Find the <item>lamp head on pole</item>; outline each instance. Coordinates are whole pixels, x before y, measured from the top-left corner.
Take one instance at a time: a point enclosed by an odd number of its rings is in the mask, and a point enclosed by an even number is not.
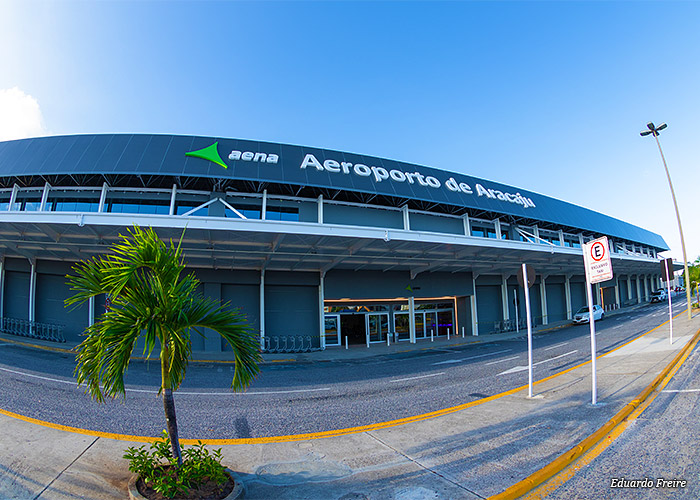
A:
[[[646,136],[652,134],[655,136],[658,136],[660,131],[665,129],[666,127],[667,129],[667,124],[663,123],[657,127],[655,126],[653,122],[648,122],[647,125],[648,130],[640,132],[641,137],[642,136]]]

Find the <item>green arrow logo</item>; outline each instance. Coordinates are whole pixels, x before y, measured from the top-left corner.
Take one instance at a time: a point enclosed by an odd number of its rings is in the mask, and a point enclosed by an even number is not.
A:
[[[221,166],[226,169],[228,168],[221,158],[218,152],[218,141],[213,144],[205,148],[198,150],[185,153],[186,156],[194,157],[199,158],[210,161]]]

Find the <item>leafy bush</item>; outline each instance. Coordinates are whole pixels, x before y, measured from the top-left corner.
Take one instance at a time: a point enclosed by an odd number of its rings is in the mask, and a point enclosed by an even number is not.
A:
[[[178,495],[186,495],[191,488],[195,488],[208,481],[212,481],[221,486],[228,481],[229,477],[221,464],[221,449],[214,450],[210,453],[202,442],[187,449],[183,448],[183,464],[178,468],[177,459],[173,456],[170,440],[167,433],[164,429],[161,438],[153,442],[150,447],[150,453],[144,446],[127,448],[123,458],[129,460],[129,470],[139,475],[146,486],[168,498],[172,498]]]

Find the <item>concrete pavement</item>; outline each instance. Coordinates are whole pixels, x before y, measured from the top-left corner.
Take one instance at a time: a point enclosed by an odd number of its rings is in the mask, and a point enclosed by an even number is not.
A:
[[[398,499],[402,500],[484,498],[498,493],[547,464],[596,430],[643,390],[663,369],[700,328],[700,313],[690,321],[681,313],[674,321],[674,345],[668,345],[668,325],[663,325],[641,338],[598,359],[598,406],[591,406],[591,364],[570,368],[564,373],[539,382],[535,387],[535,398],[528,399],[526,387],[472,403],[465,408],[451,409],[398,425],[387,425],[322,439],[305,439],[261,444],[223,445],[224,462],[237,472],[246,489],[246,499]],[[127,463],[121,457],[126,447],[139,444],[61,430],[0,414],[2,445],[0,449],[0,498],[23,499],[67,499],[71,498],[126,499]]]

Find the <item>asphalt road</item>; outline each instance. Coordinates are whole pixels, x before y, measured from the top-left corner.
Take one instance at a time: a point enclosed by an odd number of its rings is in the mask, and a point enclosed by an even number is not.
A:
[[[517,339],[453,348],[405,353],[346,361],[265,365],[258,378],[245,393],[231,393],[230,388],[233,366],[217,364],[190,364],[184,384],[175,394],[181,438],[222,439],[272,436],[316,432],[371,424],[429,412],[479,399],[527,384],[527,339]],[[133,361],[128,372],[126,398],[99,404],[90,400],[82,388],[78,388],[72,375],[74,364],[73,355],[26,349],[15,345],[0,343],[0,408],[50,422],[93,430],[133,435],[156,436],[164,427],[162,403],[156,395],[160,374],[158,361]],[[540,334],[534,337],[534,380],[542,379],[590,359],[589,325],[579,325]],[[604,353],[643,334],[667,320],[667,305],[656,303],[597,322],[598,355]],[[683,307],[680,299],[673,307],[677,314]]]
[[[696,347],[675,376],[642,414],[632,422],[616,441],[587,466],[583,468],[571,479],[547,497],[553,499],[589,498],[602,499],[700,499],[700,462],[697,457],[697,444],[700,440],[700,369],[700,350]],[[629,480],[640,480],[645,482],[633,487],[625,486]],[[688,481],[684,487],[667,481],[682,480]]]

